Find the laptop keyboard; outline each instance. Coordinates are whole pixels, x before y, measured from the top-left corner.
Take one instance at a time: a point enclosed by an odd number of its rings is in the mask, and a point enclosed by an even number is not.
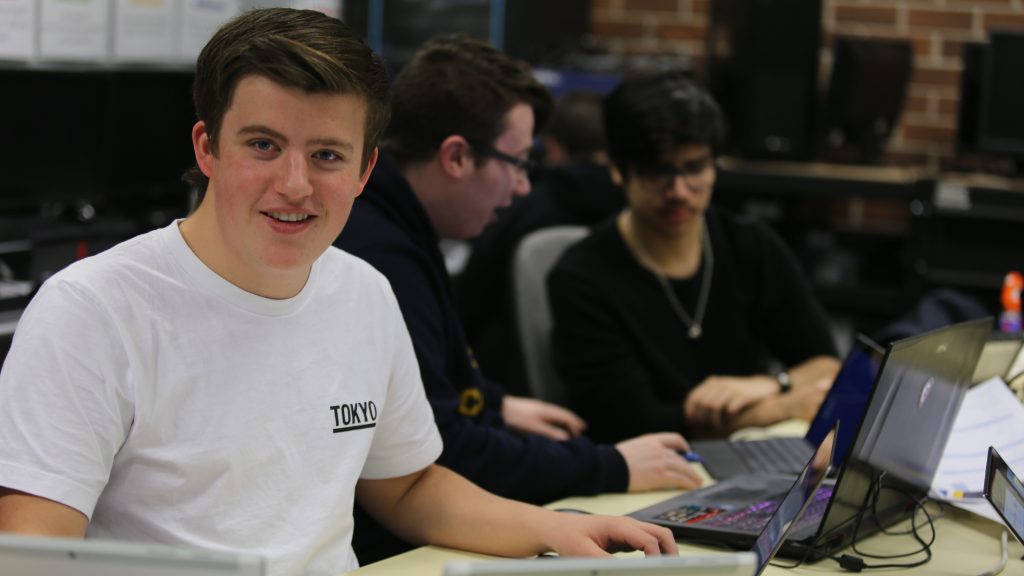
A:
[[[752,471],[759,473],[765,472],[770,473],[796,473],[803,469],[811,455],[811,449],[802,439],[794,438],[770,438],[762,440],[733,442],[731,446],[740,456]]]
[[[703,521],[726,512],[726,510],[697,504],[688,504],[665,512],[655,517],[656,519],[669,521],[676,523],[694,523]]]
[[[683,524],[694,524],[699,523],[703,526],[720,528],[753,533],[759,532],[774,513],[779,503],[776,498],[736,510],[731,510],[695,504],[686,505],[660,514],[657,519]],[[814,495],[806,510],[793,528],[793,534],[797,535],[804,529],[812,529],[816,527],[823,516],[833,491],[832,486],[822,486]]]

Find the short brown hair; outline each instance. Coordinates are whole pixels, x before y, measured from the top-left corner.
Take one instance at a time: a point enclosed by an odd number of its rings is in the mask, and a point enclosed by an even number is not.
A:
[[[508,111],[517,104],[524,103],[532,107],[535,118],[535,133],[545,125],[553,104],[551,93],[534,77],[527,63],[514,60],[486,42],[461,34],[439,36],[427,42],[396,77],[392,86],[392,121],[382,139],[382,145],[399,167],[430,159],[444,139],[453,134],[463,135],[470,140],[492,143],[504,130],[503,121]]]
[[[197,117],[205,122],[212,149],[216,152],[221,124],[240,80],[249,75],[261,76],[281,85],[300,89],[309,93],[355,93],[365,98],[367,106],[362,164],[364,171],[389,117],[388,90],[389,79],[383,60],[371,50],[364,40],[341,21],[316,11],[284,8],[269,8],[248,11],[227,22],[211,38],[198,56],[193,87],[193,99]],[[195,167],[185,174],[186,180],[204,194],[209,180]]]

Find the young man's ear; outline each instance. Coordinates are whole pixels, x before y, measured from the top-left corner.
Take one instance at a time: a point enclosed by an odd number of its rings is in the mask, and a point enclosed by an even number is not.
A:
[[[204,121],[200,120],[193,126],[192,133],[192,139],[196,163],[201,172],[208,178],[211,177],[213,169],[214,152],[212,143]]]
[[[454,179],[461,179],[473,173],[476,167],[472,148],[467,140],[462,135],[450,135],[442,141],[438,149],[438,160],[443,173]]]
[[[367,165],[362,175],[361,175],[357,191],[357,196],[361,194],[379,158],[379,147],[374,147],[374,148],[368,160]]]

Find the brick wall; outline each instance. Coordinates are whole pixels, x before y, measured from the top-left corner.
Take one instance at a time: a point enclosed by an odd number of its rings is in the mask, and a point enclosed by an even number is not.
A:
[[[985,40],[990,29],[1024,29],[1024,0],[823,0],[823,44],[820,79],[827,80],[831,59],[829,47],[835,35],[909,40],[914,48],[914,70],[900,122],[888,144],[886,158],[889,163],[939,165],[954,157],[961,64],[960,55],[963,42]],[[667,53],[677,54],[689,60],[698,76],[703,76],[706,32],[710,0],[591,0],[591,34],[597,43],[618,54]]]

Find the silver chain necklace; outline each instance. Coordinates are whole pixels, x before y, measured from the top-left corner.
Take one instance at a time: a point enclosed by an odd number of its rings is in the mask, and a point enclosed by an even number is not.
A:
[[[653,266],[649,268],[660,284],[673,311],[687,329],[687,335],[692,341],[701,338],[703,334],[702,324],[707,304],[714,264],[713,252],[710,238],[705,222],[702,233],[702,250],[704,261],[704,268],[702,272],[701,285],[695,312],[693,317],[684,309],[667,278]],[[650,261],[645,252],[642,257]],[[636,242],[638,249],[640,242]]]

